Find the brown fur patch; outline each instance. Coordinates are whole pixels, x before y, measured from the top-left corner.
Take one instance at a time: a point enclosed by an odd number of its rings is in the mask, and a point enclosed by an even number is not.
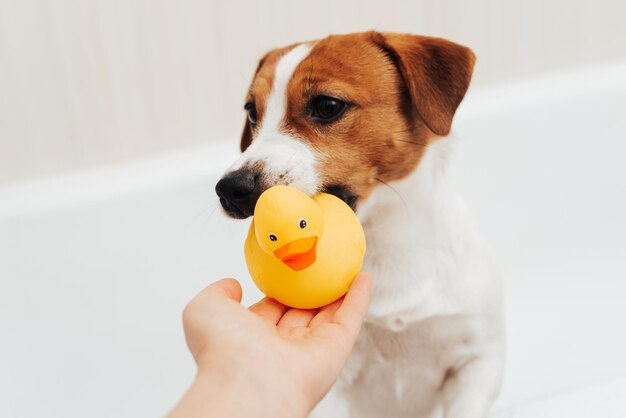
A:
[[[469,49],[441,39],[410,35],[367,33],[330,36],[315,43],[310,53],[297,67],[287,87],[287,109],[282,129],[308,143],[322,155],[318,168],[324,186],[345,185],[360,199],[367,197],[378,183],[401,179],[407,176],[415,169],[429,144],[439,135],[446,135],[449,131],[453,116],[464,95],[470,81],[474,57]],[[296,45],[269,52],[263,59],[249,90],[248,99],[256,102],[258,121],[262,119],[265,102],[272,86],[274,72],[278,59]],[[334,97],[348,103],[349,107],[341,118],[329,124],[321,124],[310,117],[310,102],[313,97],[321,95]],[[242,136],[241,149],[245,150],[254,136],[254,128],[247,123]]]
[[[273,50],[269,52],[260,59],[251,84],[248,90],[245,101],[246,103],[251,102],[255,104],[257,112],[257,122],[256,126],[260,126],[265,109],[266,102],[273,85],[276,66],[280,58],[299,44],[295,44],[286,47]],[[242,152],[251,144],[254,134],[255,129],[246,118],[240,144],[240,148]]]

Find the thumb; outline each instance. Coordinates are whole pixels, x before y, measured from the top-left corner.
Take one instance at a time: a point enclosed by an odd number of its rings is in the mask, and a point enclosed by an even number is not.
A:
[[[213,283],[205,288],[195,299],[204,299],[208,300],[215,299],[228,299],[240,303],[242,298],[242,289],[240,284],[236,279],[230,278],[226,278]]]
[[[346,295],[343,302],[334,315],[333,322],[344,326],[352,335],[355,339],[358,333],[365,316],[371,295],[372,280],[369,273],[361,272],[355,279],[352,284],[350,289]]]
[[[225,307],[233,302],[239,305],[242,297],[242,290],[238,280],[228,278],[220,280],[209,285],[192,299],[183,310],[183,323],[186,334],[197,325],[198,318],[209,318],[213,316],[209,313],[222,311]]]

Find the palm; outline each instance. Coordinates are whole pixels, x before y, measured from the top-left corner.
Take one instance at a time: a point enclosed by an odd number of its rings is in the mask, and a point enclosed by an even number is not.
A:
[[[217,352],[222,359],[229,358],[233,361],[231,367],[239,367],[250,373],[280,376],[279,384],[295,388],[315,398],[321,398],[330,387],[347,359],[358,333],[369,297],[369,280],[361,278],[362,286],[354,286],[346,297],[322,308],[310,310],[291,309],[272,299],[266,298],[247,309],[241,305],[241,289],[235,280],[224,280],[209,287],[205,292],[213,288],[214,295],[201,306],[192,308],[202,310],[201,320],[187,323],[188,344],[198,363],[204,362],[203,357],[215,358]]]

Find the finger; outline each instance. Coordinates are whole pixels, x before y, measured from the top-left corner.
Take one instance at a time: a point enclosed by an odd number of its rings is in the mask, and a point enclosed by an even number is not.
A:
[[[226,278],[213,283],[205,288],[196,298],[209,299],[214,298],[229,299],[240,303],[242,298],[242,288],[238,281],[232,278]]]
[[[199,293],[188,303],[183,311],[183,322],[186,329],[192,326],[198,317],[206,317],[216,310],[220,311],[225,308],[224,301],[232,306],[233,302],[237,305],[240,303],[242,295],[241,287],[237,280],[233,279],[223,279],[209,285]]]
[[[336,312],[339,308],[343,302],[344,298],[343,297],[330,304],[320,308],[319,312],[311,321],[308,326],[312,328],[324,323],[331,322]]]
[[[286,306],[275,300],[271,298],[266,297],[249,308],[250,310],[269,322],[275,326],[287,311],[290,308]]]
[[[278,327],[287,328],[307,327],[318,311],[317,309],[290,309],[284,314],[280,320],[277,325]]]
[[[356,336],[364,319],[371,294],[371,276],[367,273],[360,273],[353,282],[350,289],[346,295],[342,304],[335,313],[332,321],[343,326]]]
[[[238,281],[231,278],[227,278],[215,282],[208,286],[195,296],[187,306],[205,306],[208,304],[215,304],[215,302],[226,301],[233,301],[237,303],[241,303],[242,294],[242,290]]]

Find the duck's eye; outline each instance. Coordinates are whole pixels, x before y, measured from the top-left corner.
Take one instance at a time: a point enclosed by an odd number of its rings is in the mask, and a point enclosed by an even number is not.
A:
[[[270,233],[269,235],[269,239],[274,242],[277,241],[278,238],[274,234]]]
[[[245,104],[244,108],[247,112],[247,116],[248,120],[251,125],[255,125],[257,121],[257,113],[255,104],[251,102],[249,102]]]
[[[305,219],[303,218],[302,217],[299,221],[299,226],[302,230],[303,229],[307,226],[307,223]]]

